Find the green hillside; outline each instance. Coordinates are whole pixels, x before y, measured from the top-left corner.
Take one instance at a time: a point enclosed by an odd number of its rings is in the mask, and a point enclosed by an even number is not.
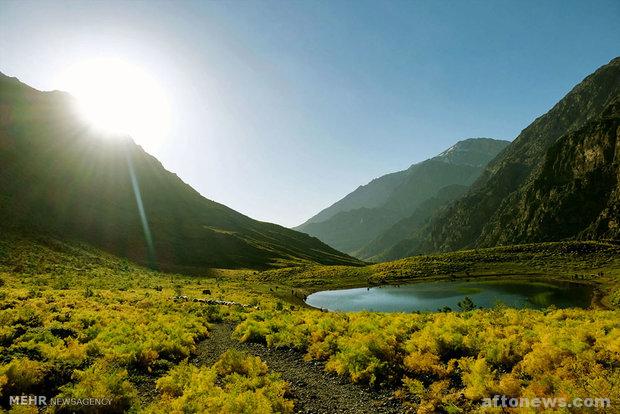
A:
[[[459,198],[467,191],[468,186],[455,184],[441,188],[434,197],[427,199],[418,206],[411,215],[397,222],[375,239],[363,247],[356,255],[374,261],[394,260],[406,257],[424,237],[424,229],[430,219],[443,209],[447,208],[451,202]]]
[[[301,266],[263,271],[213,270],[203,278],[153,271],[85,244],[51,237],[1,233],[0,238],[0,410],[36,412],[36,407],[9,407],[7,395],[28,394],[77,399],[103,395],[110,401],[96,412],[205,412],[256,412],[267,413],[320,412],[323,406],[351,413],[454,412],[479,413],[480,398],[492,394],[583,397],[585,388],[595,397],[608,398],[613,406],[619,404],[617,351],[619,341],[618,310],[598,309],[603,305],[620,307],[620,257],[618,245],[592,242],[553,243],[494,248],[418,257],[368,266]],[[517,274],[545,280],[556,277],[594,285],[605,296],[590,309],[513,309],[501,306],[460,312],[400,313],[352,312],[325,312],[301,306],[300,296],[323,288],[483,277],[510,278]],[[172,298],[184,294],[189,300]]]
[[[84,241],[118,255],[161,269],[200,272],[212,267],[241,268],[262,268],[300,263],[355,264],[356,260],[329,247],[313,237],[272,224],[256,221],[220,204],[203,197],[127,137],[110,136],[93,130],[77,116],[73,98],[61,92],[40,92],[21,83],[17,80],[0,74],[0,211],[2,227],[27,234],[47,233],[65,238]]]

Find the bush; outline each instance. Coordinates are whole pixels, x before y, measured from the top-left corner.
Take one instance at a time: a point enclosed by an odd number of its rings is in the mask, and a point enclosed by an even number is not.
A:
[[[207,305],[204,312],[207,320],[210,322],[215,323],[219,323],[223,321],[223,316],[221,312],[220,307],[216,305]]]
[[[105,366],[101,364],[95,364],[94,366],[84,371],[75,371],[73,378],[75,382],[61,387],[58,398],[107,398],[111,399],[110,404],[103,407],[71,407],[72,410],[88,412],[99,411],[104,408],[105,412],[114,413],[125,413],[138,403],[138,395],[136,390],[133,385],[129,382],[126,370]]]
[[[496,394],[511,396],[550,397],[561,395],[568,399],[588,395],[605,396],[620,404],[620,392],[617,386],[620,381],[620,330],[618,312],[574,309],[558,310],[521,310],[500,307],[489,310],[422,314],[325,313],[307,310],[288,312],[261,311],[250,314],[235,330],[234,337],[242,341],[255,340],[264,341],[269,346],[290,346],[306,351],[306,359],[326,360],[325,368],[356,381],[372,384],[389,383],[402,385],[397,395],[419,413],[454,412],[457,408],[465,412],[474,412],[479,405],[480,398]]]
[[[145,412],[156,413],[182,412],[187,413],[293,413],[293,402],[284,397],[289,386],[275,374],[269,374],[266,364],[257,357],[247,355],[238,351],[230,350],[223,354],[213,367],[196,367],[185,362],[173,368],[169,373],[158,380],[156,386],[161,395],[160,399],[147,408]]]
[[[474,303],[470,297],[466,296],[463,300],[458,302],[457,305],[461,311],[470,311],[475,309],[476,307]]]
[[[237,350],[232,349],[225,352],[213,366],[219,376],[226,376],[234,374],[237,374],[250,377],[256,377],[267,374],[268,370],[267,366],[259,357],[253,356],[249,356]]]
[[[33,393],[40,389],[43,384],[44,379],[49,369],[47,365],[41,362],[31,360],[27,358],[15,359],[7,364],[0,367],[0,396],[19,395]]]
[[[265,324],[256,322],[252,320],[248,319],[240,324],[234,331],[233,336],[237,338],[242,342],[266,343],[266,337],[270,332],[269,328]]]

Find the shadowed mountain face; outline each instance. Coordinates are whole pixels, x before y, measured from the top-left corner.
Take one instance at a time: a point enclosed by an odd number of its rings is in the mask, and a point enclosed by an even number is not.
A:
[[[329,264],[357,264],[356,260],[329,247],[313,237],[272,224],[256,221],[225,206],[204,198],[174,174],[164,169],[160,162],[125,137],[110,137],[91,130],[76,114],[73,98],[61,92],[40,92],[14,79],[0,74],[0,206],[1,226],[12,231],[34,233],[44,232],[67,238],[82,240],[128,258],[165,269],[198,272],[209,267],[258,268],[305,262]],[[148,223],[146,236],[144,222]]]
[[[396,228],[384,237],[383,233],[412,216],[410,223],[427,220],[431,205],[438,206],[450,201],[463,192],[454,190],[459,187],[467,187],[477,179],[487,163],[509,144],[508,142],[484,138],[478,138],[461,141],[437,156],[423,162],[413,165],[409,169],[380,177],[354,191],[332,206],[324,210],[297,228],[320,239],[338,249],[355,255],[361,258],[373,258],[402,239],[402,234],[409,235],[409,230]],[[457,186],[451,190],[441,191],[449,186]]]
[[[515,244],[525,240],[550,241],[574,237],[616,239],[620,238],[620,99],[610,104],[599,118],[588,122],[580,128],[561,137],[546,153],[543,163],[535,169],[525,184],[504,200],[492,222],[485,226],[479,240],[480,245]]]
[[[467,191],[468,186],[455,184],[441,188],[436,195],[430,198],[419,205],[410,216],[400,220],[382,233],[358,252],[359,257],[362,257],[372,261],[381,261],[394,260],[406,257],[413,247],[417,246],[424,234],[424,229],[429,220],[440,211],[445,208],[453,201],[457,199]]]
[[[467,194],[438,214],[424,230],[422,239],[405,253],[409,255],[434,251],[448,251],[477,246],[490,246],[507,243],[518,243],[579,237],[618,237],[618,170],[617,129],[613,131],[616,111],[614,102],[620,95],[620,58],[616,58],[582,81],[547,113],[537,119],[523,131],[508,148],[492,161]]]

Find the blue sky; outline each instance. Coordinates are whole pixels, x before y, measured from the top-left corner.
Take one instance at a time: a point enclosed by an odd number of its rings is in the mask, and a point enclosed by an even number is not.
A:
[[[119,58],[138,65],[156,78],[168,96],[173,116],[168,139],[158,148],[148,148],[164,165],[206,196],[252,217],[289,226],[296,225],[374,177],[403,168],[437,154],[460,139],[480,136],[511,139],[591,72],[620,54],[620,2],[616,1],[278,1],[158,2],[33,2],[0,0],[0,71],[43,90],[56,89],[55,80],[68,65],[95,57]]]

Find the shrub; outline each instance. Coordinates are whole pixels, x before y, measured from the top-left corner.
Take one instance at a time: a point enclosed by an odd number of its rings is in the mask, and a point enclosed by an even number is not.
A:
[[[104,407],[105,412],[114,413],[124,413],[138,403],[138,395],[136,390],[133,385],[129,382],[126,370],[105,366],[101,364],[96,364],[84,371],[76,371],[73,377],[75,382],[61,387],[58,398],[110,398],[110,404]],[[71,407],[72,410],[84,410],[85,412],[101,410],[101,407]]]
[[[207,305],[204,312],[206,319],[210,322],[214,323],[218,323],[223,321],[223,316],[221,312],[220,307],[216,305]]]
[[[219,376],[226,376],[234,374],[237,374],[250,377],[255,377],[267,374],[268,370],[267,366],[259,357],[253,356],[249,356],[237,350],[232,349],[225,352],[213,366]]]
[[[47,365],[41,362],[31,360],[27,358],[14,359],[14,360],[0,368],[0,396],[17,395],[32,393],[39,389],[49,369]]]
[[[561,395],[568,399],[588,395],[606,396],[620,404],[620,393],[617,386],[620,381],[620,321],[617,311],[597,311],[574,309],[536,311],[500,307],[488,310],[476,310],[459,313],[439,313],[421,314],[325,313],[307,310],[292,312],[261,311],[250,314],[235,330],[234,337],[240,340],[257,340],[266,342],[268,346],[291,346],[306,351],[306,359],[326,360],[325,368],[356,381],[378,384],[385,382],[403,385],[397,395],[419,413],[454,412],[458,409],[469,413],[479,408],[479,399],[496,393],[509,396],[554,397]]]
[[[387,337],[379,333],[371,334],[355,334],[349,338],[343,338],[338,341],[338,351],[328,361],[325,368],[330,371],[334,371],[341,375],[348,375],[353,382],[366,382],[372,385],[379,380],[384,380],[389,376],[390,368],[390,362],[394,362],[394,343]]]
[[[472,359],[474,358],[464,358],[459,361],[459,365],[462,371],[461,377],[463,384],[465,387],[463,391],[464,395],[471,400],[478,400],[495,394],[495,386],[494,384],[495,376],[493,372],[486,362],[484,358]]]
[[[268,373],[267,366],[258,358],[233,350],[229,350],[223,354],[213,367],[196,367],[185,362],[175,367],[166,375],[158,380],[156,386],[161,395],[161,399],[146,408],[146,412],[155,413],[181,412],[188,413],[293,413],[293,402],[284,397],[289,386],[276,375]]]
[[[266,337],[270,332],[269,328],[265,324],[261,323],[248,319],[237,326],[237,327],[233,333],[233,336],[237,338],[242,342],[249,342],[266,343]]]
[[[461,311],[470,311],[475,309],[476,307],[474,303],[470,297],[466,296],[463,300],[458,302],[457,305]]]

